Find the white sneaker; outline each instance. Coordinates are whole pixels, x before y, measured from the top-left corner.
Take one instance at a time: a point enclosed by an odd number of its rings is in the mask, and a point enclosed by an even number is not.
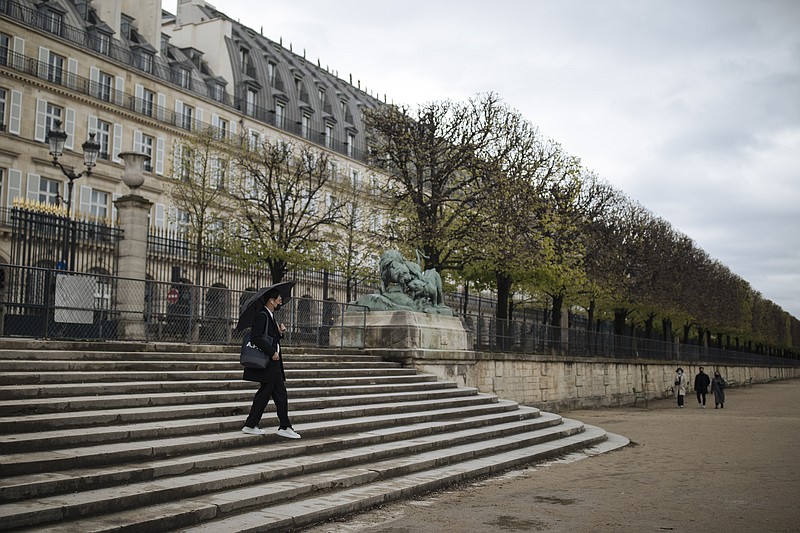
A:
[[[242,428],[242,432],[246,434],[253,435],[265,435],[266,433],[264,430],[258,427],[251,427],[245,426]]]
[[[285,429],[280,429],[277,431],[277,435],[287,438],[295,439],[299,439],[302,437],[297,433],[290,427]]]

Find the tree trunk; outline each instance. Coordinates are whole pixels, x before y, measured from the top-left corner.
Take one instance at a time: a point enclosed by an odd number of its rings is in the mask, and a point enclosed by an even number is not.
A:
[[[553,315],[552,320],[552,326],[550,330],[550,335],[551,345],[553,349],[560,353],[562,348],[561,343],[562,313],[564,298],[563,294],[561,293],[552,296],[552,311]]]
[[[629,310],[625,308],[614,308],[614,331],[615,335],[623,336],[625,333],[625,325],[626,319],[629,313]]]
[[[508,347],[508,329],[509,311],[511,288],[513,281],[512,277],[506,274],[498,273],[496,275],[498,295],[496,313],[496,336],[497,346],[504,350]]]

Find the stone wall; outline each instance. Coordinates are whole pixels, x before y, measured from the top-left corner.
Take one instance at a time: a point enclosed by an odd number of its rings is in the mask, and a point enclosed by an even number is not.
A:
[[[693,394],[691,386],[699,366],[704,366],[706,373],[712,376],[717,369],[725,379],[741,382],[751,378],[754,384],[776,380],[800,378],[800,368],[727,365],[615,359],[556,357],[504,354],[437,352],[383,353],[385,357],[416,367],[419,371],[437,375],[440,379],[454,381],[463,386],[476,387],[482,392],[493,393],[502,398],[550,411],[557,411],[575,408],[609,406],[630,404],[634,402],[633,388],[646,391],[649,398],[663,398],[672,394],[669,389],[672,385],[676,368],[680,365],[689,377],[689,394]]]

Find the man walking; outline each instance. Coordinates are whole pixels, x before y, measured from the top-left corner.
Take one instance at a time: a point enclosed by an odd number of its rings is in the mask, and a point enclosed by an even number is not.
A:
[[[243,379],[260,383],[260,387],[256,393],[248,416],[242,431],[250,435],[263,435],[267,433],[258,426],[270,399],[274,401],[280,425],[276,435],[299,440],[300,435],[293,430],[288,414],[288,397],[285,385],[285,377],[280,342],[285,326],[276,322],[273,314],[282,307],[283,299],[279,290],[273,288],[263,296],[263,307],[254,320],[251,331],[251,341],[268,356],[269,361],[265,370],[245,368]]]
[[[711,381],[708,375],[704,373],[703,367],[699,367],[699,371],[694,380],[694,387],[697,397],[699,408],[706,408],[706,397],[708,390],[708,386],[710,385]]]

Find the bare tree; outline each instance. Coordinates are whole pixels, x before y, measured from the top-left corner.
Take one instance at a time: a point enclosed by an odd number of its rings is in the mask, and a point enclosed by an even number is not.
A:
[[[168,190],[173,207],[185,216],[179,221],[175,220],[183,237],[191,244],[195,257],[195,281],[202,285],[207,284],[205,260],[209,246],[217,247],[222,244],[225,213],[231,206],[231,200],[224,187],[227,166],[226,147],[218,142],[210,129],[197,131],[175,142],[172,151],[172,173],[173,179]]]
[[[330,230],[340,221],[344,210],[344,204],[338,201],[330,191],[331,173],[329,159],[326,153],[304,145],[298,148],[283,140],[264,139],[256,144],[234,149],[230,153],[238,172],[234,195],[238,199],[236,210],[230,214],[240,229],[239,241],[230,243],[230,251],[246,262],[264,261],[268,266],[274,283],[280,282],[291,267],[313,267],[324,263],[324,258],[320,251],[321,245],[331,234]]]

